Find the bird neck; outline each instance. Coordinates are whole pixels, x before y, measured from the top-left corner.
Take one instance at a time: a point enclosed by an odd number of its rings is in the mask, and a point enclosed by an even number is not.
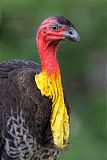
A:
[[[37,42],[38,50],[40,55],[42,70],[42,72],[44,72],[50,76],[58,77],[60,75],[60,71],[58,63],[56,56],[57,47],[58,45],[58,41],[46,41],[45,38],[40,35],[38,35],[37,38]]]
[[[37,42],[39,52],[42,66],[42,72],[39,72],[41,73],[35,75],[35,80],[37,87],[40,91],[42,96],[45,96],[52,100],[52,110],[50,120],[51,129],[55,146],[56,146],[59,148],[64,148],[66,145],[68,141],[69,133],[69,118],[67,113],[67,109],[65,105],[64,98],[63,90],[61,80],[60,74],[60,70],[58,64],[56,56],[58,41],[46,41],[46,36],[45,38],[39,37],[38,36],[42,36],[40,35],[37,36]]]

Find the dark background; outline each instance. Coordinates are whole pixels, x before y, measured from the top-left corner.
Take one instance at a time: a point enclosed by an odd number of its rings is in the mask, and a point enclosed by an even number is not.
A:
[[[35,61],[40,62],[39,58],[35,44],[35,36],[39,25],[43,19],[52,15],[63,15],[67,17],[74,23],[76,28],[79,32],[81,37],[80,43],[75,43],[67,41],[60,44],[57,54],[61,70],[62,77],[63,81],[68,97],[70,103],[71,111],[71,117],[70,140],[70,146],[68,150],[61,155],[61,160],[105,160],[106,156],[105,152],[106,146],[107,131],[105,126],[106,124],[106,109],[107,104],[106,97],[107,90],[106,75],[107,70],[106,61],[106,47],[105,42],[106,34],[106,2],[102,0],[46,0],[0,0],[0,61],[6,60],[17,59],[26,59]]]

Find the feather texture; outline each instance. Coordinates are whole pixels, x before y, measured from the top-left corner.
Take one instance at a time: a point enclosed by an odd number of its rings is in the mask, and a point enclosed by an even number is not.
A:
[[[51,157],[55,157],[52,159],[56,159],[58,151],[58,149],[54,146],[53,141],[50,124],[51,109],[52,103],[51,99],[41,95],[40,91],[37,87],[35,83],[35,75],[41,71],[41,67],[33,62],[29,61],[17,61],[12,61],[0,63],[0,155],[2,160],[8,160],[12,159],[19,160],[31,160],[40,159],[37,157],[42,157],[43,160],[48,159]],[[69,112],[69,109],[66,110]]]

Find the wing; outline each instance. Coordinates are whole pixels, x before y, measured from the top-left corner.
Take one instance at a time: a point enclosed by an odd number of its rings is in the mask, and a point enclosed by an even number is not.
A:
[[[43,97],[38,89],[34,80],[35,74],[36,74],[40,71],[40,67],[35,64],[36,63],[25,61],[10,61],[12,62],[1,63],[0,66],[0,151],[1,157],[5,159],[7,158],[9,160],[8,155],[12,154],[10,156],[17,159],[19,155],[23,155],[24,152],[26,152],[26,157],[23,158],[25,158],[30,155],[32,156],[34,150],[36,150],[37,146],[41,145],[45,142],[47,141],[47,143],[52,143],[52,137],[50,127],[50,121],[51,109],[52,103],[50,99],[46,97]],[[5,147],[4,149],[4,145],[5,143]]]

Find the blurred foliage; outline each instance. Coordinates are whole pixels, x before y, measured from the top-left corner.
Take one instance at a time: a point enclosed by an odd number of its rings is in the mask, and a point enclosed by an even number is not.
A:
[[[0,0],[0,61],[14,59],[26,59],[33,60],[39,62],[39,58],[35,44],[35,32],[37,32],[38,27],[42,20],[47,17],[53,15],[63,15],[69,18],[75,25],[80,34],[81,38],[81,43],[75,43],[65,42],[61,43],[58,52],[58,56],[59,62],[61,69],[63,82],[71,105],[71,131],[70,142],[71,144],[68,151],[64,152],[61,156],[62,160],[66,159],[69,160],[105,160],[107,155],[106,154],[106,140],[107,136],[106,123],[106,109],[107,104],[106,99],[107,92],[106,87],[107,87],[106,78],[107,69],[106,62],[106,13],[106,7],[107,3],[103,0],[78,0],[80,1],[72,0],[50,0],[45,1],[41,0],[17,0],[19,1],[11,0]]]

